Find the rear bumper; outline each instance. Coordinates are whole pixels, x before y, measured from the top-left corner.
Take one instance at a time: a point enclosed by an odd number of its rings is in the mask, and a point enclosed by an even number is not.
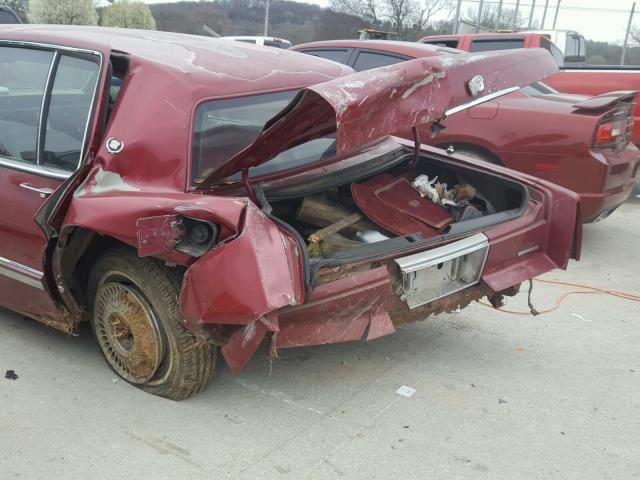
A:
[[[581,148],[569,154],[554,154],[498,152],[505,161],[506,166],[572,190],[580,195],[583,218],[585,222],[591,222],[599,217],[603,218],[626,200],[630,194],[640,167],[640,151],[634,144],[629,144],[622,152],[602,151]]]
[[[625,202],[633,190],[640,165],[640,152],[636,146],[630,144],[624,151],[618,154],[612,152],[608,153],[593,152],[593,161],[597,162],[604,166],[601,181],[602,188],[598,192],[580,191],[581,202],[585,222],[591,222],[601,220],[607,216],[620,205]]]
[[[294,243],[256,208],[248,205],[246,227],[236,239],[209,252],[187,271],[181,297],[181,306],[186,326],[196,333],[207,323],[214,329],[214,335],[231,370],[240,371],[264,339],[270,333],[272,349],[353,341],[365,337],[369,340],[393,333],[397,323],[423,320],[430,315],[454,310],[484,296],[513,291],[512,287],[554,268],[565,268],[571,256],[578,256],[582,222],[580,217],[578,196],[567,190],[537,179],[524,179],[523,183],[530,185],[528,205],[521,216],[485,229],[484,265],[479,281],[477,274],[469,286],[411,309],[400,296],[406,284],[396,259],[420,252],[436,253],[434,247],[406,251],[394,256],[324,268],[318,273],[319,284],[303,305],[301,292],[295,287],[302,284],[299,271],[300,259]],[[219,283],[212,280],[212,272],[225,272],[225,281]],[[431,281],[421,284],[431,286]]]
[[[273,348],[281,348],[342,342],[363,339],[370,340],[395,332],[395,324],[424,320],[430,315],[456,310],[477,299],[507,291],[525,281],[556,268],[565,268],[580,239],[582,225],[577,194],[543,183],[532,192],[532,199],[526,213],[515,220],[499,225],[484,232],[489,240],[489,251],[480,281],[474,285],[412,309],[400,297],[399,293],[402,289],[402,277],[396,260],[386,260],[383,265],[370,270],[351,272],[347,270],[341,273],[338,268],[326,273],[327,278],[344,275],[338,279],[324,282],[314,291],[309,301],[303,305],[284,307],[278,311],[279,331],[274,333],[272,343]]]

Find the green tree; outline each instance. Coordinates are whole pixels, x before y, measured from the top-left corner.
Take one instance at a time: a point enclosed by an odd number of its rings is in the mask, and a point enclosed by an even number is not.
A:
[[[156,30],[156,22],[148,6],[144,3],[140,1],[121,0],[104,8],[101,12],[101,25],[108,27],[133,28],[137,29]]]
[[[72,25],[97,25],[97,15],[93,0],[29,0],[29,20],[33,23],[53,24]]]
[[[28,0],[0,0],[0,6],[6,6],[12,9],[20,18],[23,22],[27,20]]]

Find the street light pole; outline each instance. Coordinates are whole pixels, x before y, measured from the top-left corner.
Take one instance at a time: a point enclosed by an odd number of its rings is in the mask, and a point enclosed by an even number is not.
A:
[[[462,0],[458,0],[456,8],[456,10],[453,28],[453,34],[458,34],[459,28],[459,22],[461,6]]]
[[[520,3],[520,0],[516,0],[516,4],[514,13],[513,24],[512,30],[515,31],[517,30],[518,20],[518,15]]]
[[[476,33],[479,33],[481,27],[482,17],[483,10],[484,0],[480,0],[478,12],[478,17],[476,27]]]
[[[536,2],[535,0],[532,0],[531,8],[530,13],[527,29],[529,30],[531,29],[534,13],[535,6]]]
[[[556,24],[560,8],[561,0],[558,0],[557,2],[556,9],[554,17],[553,25],[552,29],[556,30]]]
[[[496,19],[495,30],[499,30],[500,28],[501,15],[502,15],[503,0],[499,0],[498,9],[497,8]]]
[[[550,0],[546,0],[543,15],[542,20],[541,29],[544,29],[545,22],[546,18],[549,1]]]
[[[633,17],[635,10],[636,3],[634,2],[632,5],[632,7],[629,18],[625,36],[620,65],[623,66],[625,62],[626,52],[628,43],[628,39],[630,32]]]
[[[269,14],[270,8],[270,0],[266,0],[266,10],[264,24],[264,36],[266,37],[268,34]]]

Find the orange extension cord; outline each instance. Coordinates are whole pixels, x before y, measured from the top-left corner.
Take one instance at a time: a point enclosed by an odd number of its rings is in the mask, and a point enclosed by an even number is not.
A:
[[[564,299],[570,295],[581,294],[605,294],[632,301],[640,302],[640,295],[594,287],[590,286],[565,282],[537,279],[533,279],[537,282],[573,287],[581,288],[585,290],[575,290],[563,293],[560,297],[557,298],[554,306],[548,309],[538,311],[538,314],[542,314],[552,312],[559,308]],[[528,316],[533,314],[531,312],[515,311],[502,308],[498,308],[499,311],[515,315],[524,315]],[[490,308],[494,308],[492,305],[483,301],[480,301],[481,304]]]

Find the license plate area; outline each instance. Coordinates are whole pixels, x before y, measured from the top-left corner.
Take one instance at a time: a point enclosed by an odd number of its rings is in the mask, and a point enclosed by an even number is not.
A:
[[[408,305],[412,309],[479,283],[489,250],[489,241],[484,234],[480,233],[472,236],[432,250],[394,260],[400,268],[402,275],[402,288],[401,297]]]

